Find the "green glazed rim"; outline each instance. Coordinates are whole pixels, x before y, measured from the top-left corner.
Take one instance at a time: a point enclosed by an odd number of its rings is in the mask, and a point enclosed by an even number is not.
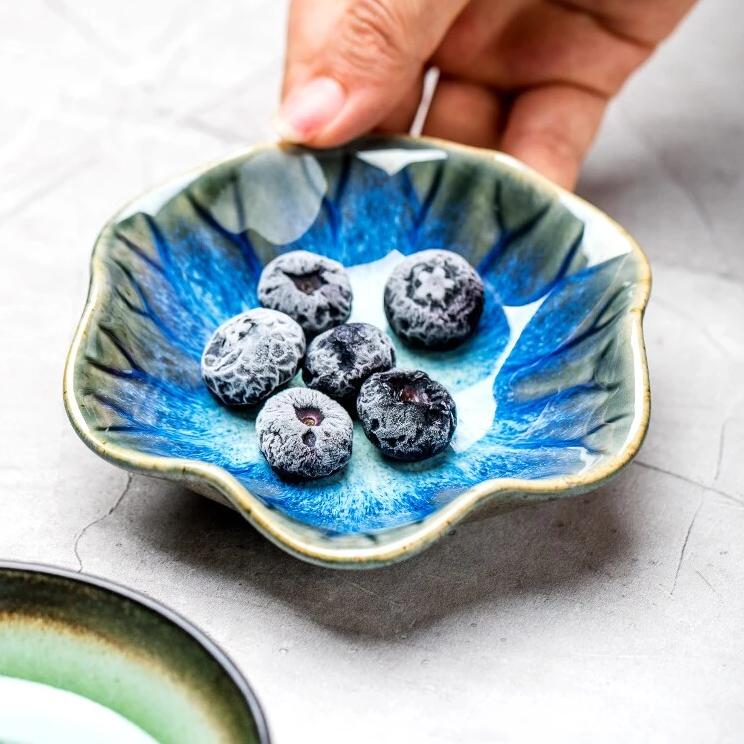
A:
[[[37,682],[81,695],[117,713],[164,744],[208,741],[227,744],[269,744],[270,738],[265,716],[248,682],[228,656],[213,641],[176,612],[150,598],[111,581],[47,565],[3,560],[0,564],[0,674]]]

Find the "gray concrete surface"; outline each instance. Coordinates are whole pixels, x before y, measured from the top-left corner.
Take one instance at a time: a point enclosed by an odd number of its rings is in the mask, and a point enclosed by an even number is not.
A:
[[[739,0],[703,0],[679,32],[614,103],[580,185],[580,191],[623,223],[643,244],[653,264],[655,285],[646,323],[654,399],[651,429],[640,457],[613,484],[590,495],[463,526],[441,544],[408,563],[370,573],[338,573],[302,564],[272,547],[231,512],[179,488],[116,470],[87,451],[71,431],[61,405],[61,366],[86,294],[88,255],[97,230],[122,202],[160,180],[267,136],[280,72],[285,4],[268,0],[96,2],[92,0],[29,0],[0,4],[0,531],[0,556],[77,567],[136,587],[188,616],[228,650],[255,686],[278,744],[301,742],[739,742],[744,734],[744,245],[744,88],[744,11]]]

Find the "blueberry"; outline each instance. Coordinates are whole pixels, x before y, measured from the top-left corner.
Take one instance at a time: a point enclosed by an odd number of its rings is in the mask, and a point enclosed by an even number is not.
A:
[[[396,368],[385,372],[372,374],[362,386],[357,401],[357,411],[364,431],[369,439],[385,455],[396,460],[413,461],[422,460],[442,452],[452,439],[457,424],[456,407],[453,398],[445,388],[422,371]]]
[[[351,323],[338,326],[316,337],[308,346],[303,369],[303,379],[305,384],[349,405],[355,399],[363,382],[372,374],[390,369],[395,363],[395,350],[389,338],[375,326],[365,323]]]
[[[271,467],[280,475],[288,479],[305,478],[320,478],[331,474],[344,467],[351,457],[353,428],[350,416],[339,404],[320,392],[307,388],[293,387],[276,394],[267,400],[256,419],[256,431],[260,449]]]
[[[257,308],[233,317],[221,325],[213,334],[206,346],[201,359],[202,376],[208,388],[222,403],[232,406],[253,405],[295,376],[305,352],[305,337],[299,325],[285,314],[264,308]]]
[[[352,292],[348,276],[340,263],[306,251],[297,250],[277,257],[264,268],[258,284],[258,298],[262,305],[285,313],[296,320],[308,334],[317,334],[346,321],[350,315],[352,303]]]
[[[397,335],[409,344],[435,349],[451,348],[458,345],[474,332],[482,314],[484,302],[484,287],[481,279],[468,262],[456,253],[443,250],[427,250],[412,255],[395,268],[386,284],[384,292],[384,306],[388,321]]]

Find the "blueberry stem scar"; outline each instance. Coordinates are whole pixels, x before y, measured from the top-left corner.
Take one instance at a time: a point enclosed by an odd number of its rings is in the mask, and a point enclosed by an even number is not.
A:
[[[406,402],[421,402],[422,400],[421,396],[418,390],[412,386],[406,384],[401,390],[399,394],[401,401]]]
[[[327,282],[320,271],[316,271],[302,274],[294,274],[285,270],[284,273],[294,284],[297,289],[307,295],[311,295],[321,287],[327,284]]]
[[[324,420],[324,416],[319,409],[306,407],[307,408],[295,408],[295,414],[300,421],[308,426],[318,426]]]

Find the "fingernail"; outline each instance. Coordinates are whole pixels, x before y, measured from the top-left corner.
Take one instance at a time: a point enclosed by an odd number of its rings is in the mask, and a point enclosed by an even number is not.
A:
[[[346,94],[342,86],[331,77],[319,77],[292,91],[280,107],[275,124],[277,131],[283,140],[300,143],[305,142],[331,122],[339,113],[346,99]]]

